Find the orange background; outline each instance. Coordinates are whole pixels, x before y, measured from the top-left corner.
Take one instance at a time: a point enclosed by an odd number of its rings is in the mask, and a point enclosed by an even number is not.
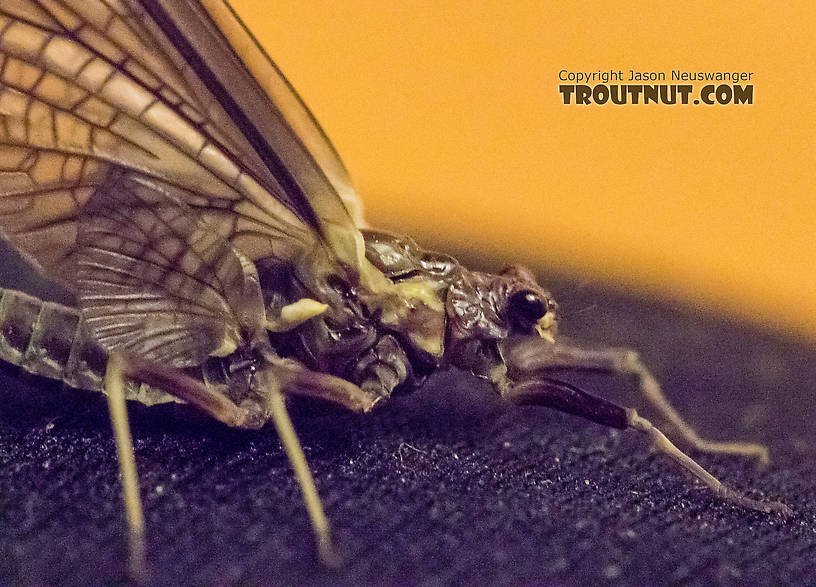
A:
[[[423,244],[453,253],[478,250],[498,268],[509,259],[528,263],[545,278],[548,268],[585,275],[637,291],[656,293],[759,322],[769,327],[816,336],[816,40],[816,9],[809,2],[677,2],[486,2],[461,1],[394,3],[346,1],[335,3],[232,1],[235,7],[314,112],[337,147],[364,198],[370,224],[414,235]],[[558,89],[558,70],[592,71],[611,69],[664,71],[753,71],[755,103],[750,106],[563,106]]]

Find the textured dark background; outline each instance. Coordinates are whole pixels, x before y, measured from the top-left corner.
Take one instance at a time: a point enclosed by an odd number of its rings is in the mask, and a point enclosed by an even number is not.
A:
[[[671,303],[637,299],[565,278],[552,287],[561,304],[562,332],[594,342],[608,342],[638,348],[680,411],[707,436],[719,439],[753,439],[770,444],[773,462],[765,472],[738,458],[693,455],[724,481],[757,497],[772,496],[792,506],[796,515],[786,520],[721,504],[652,452],[638,433],[614,431],[542,408],[504,406],[484,383],[456,372],[441,372],[415,394],[395,399],[377,414],[362,417],[302,404],[291,410],[346,564],[339,572],[320,566],[298,489],[272,427],[254,433],[230,430],[176,407],[130,408],[148,527],[149,554],[154,584],[547,584],[602,583],[779,584],[816,582],[816,533],[815,444],[816,350],[812,343],[769,334]],[[0,372],[0,579],[9,584],[93,584],[122,582],[126,545],[115,452],[103,398],[22,375],[19,370],[5,365]],[[630,379],[593,376],[579,379],[586,388],[649,414]]]

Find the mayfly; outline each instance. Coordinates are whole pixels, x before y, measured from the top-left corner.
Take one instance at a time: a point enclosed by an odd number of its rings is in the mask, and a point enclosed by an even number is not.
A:
[[[287,396],[317,398],[363,414],[386,402],[394,391],[418,386],[436,368],[454,366],[490,380],[501,397],[514,403],[546,405],[608,426],[643,432],[658,449],[725,500],[764,512],[788,512],[782,503],[753,500],[721,484],[638,413],[585,392],[556,376],[564,368],[635,375],[645,396],[696,450],[768,458],[766,449],[756,444],[711,442],[698,437],[669,404],[636,354],[624,349],[591,349],[557,339],[556,304],[528,270],[515,265],[496,275],[470,271],[448,256],[423,250],[409,238],[362,228],[357,200],[342,162],[310,112],[224,0],[2,0],[0,7],[0,230],[36,271],[70,288],[75,304],[47,303],[18,291],[2,290],[0,305],[0,357],[33,373],[107,394],[117,446],[134,569],[143,567],[144,524],[124,399],[148,403],[184,401],[231,427],[260,428],[271,419],[294,468],[323,560],[334,561],[329,524],[284,404]]]

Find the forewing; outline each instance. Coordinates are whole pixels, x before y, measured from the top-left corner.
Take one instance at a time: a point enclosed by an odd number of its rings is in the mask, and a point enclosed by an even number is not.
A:
[[[260,132],[279,156],[286,169],[290,171],[323,224],[348,226],[346,210],[357,226],[363,226],[362,203],[352,187],[348,173],[335,149],[318,123],[286,78],[225,0],[185,0],[174,2],[152,0],[143,4],[151,13],[160,14],[154,6],[162,6],[188,38],[194,50],[208,62],[218,78],[237,83],[240,87],[253,89],[235,96],[236,105],[250,113],[256,110],[256,103],[269,98],[275,106],[272,116],[253,117]],[[228,58],[231,52],[217,48],[223,38],[240,60],[240,65]],[[338,207],[337,195],[345,206],[345,210]],[[253,96],[258,86],[262,94]]]
[[[122,350],[168,365],[183,367],[198,365],[211,355],[226,355],[262,328],[265,314],[254,265],[240,256],[233,247],[196,217],[196,212],[188,207],[174,188],[138,174],[120,173],[112,175],[96,192],[79,218],[76,284],[86,326],[97,341],[108,351]]]
[[[231,12],[220,0],[207,1],[207,8],[191,1],[117,0],[4,0],[0,9],[0,230],[51,276],[60,277],[71,285],[79,218],[86,203],[117,173],[132,171],[165,183],[204,221],[252,260],[267,257],[289,260],[322,243],[351,268],[362,262],[361,240],[338,195],[349,184],[341,163],[308,111]],[[275,90],[260,86],[252,74],[266,72]],[[234,29],[229,40],[216,26]]]

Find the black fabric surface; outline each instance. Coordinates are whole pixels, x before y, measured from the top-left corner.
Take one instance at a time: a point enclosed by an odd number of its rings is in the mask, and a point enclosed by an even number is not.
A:
[[[386,408],[371,416],[356,416],[322,407],[298,405],[291,410],[346,565],[335,572],[317,562],[312,535],[293,475],[271,426],[259,432],[232,431],[177,407],[130,407],[146,514],[152,584],[379,584],[386,585],[619,583],[624,584],[800,584],[816,582],[816,519],[814,398],[816,394],[816,351],[812,344],[762,332],[668,304],[634,299],[565,280],[553,289],[561,304],[562,331],[576,338],[636,347],[657,375],[676,406],[702,434],[718,439],[752,439],[770,444],[773,464],[762,472],[741,458],[693,454],[701,463],[726,482],[755,496],[781,499],[796,511],[785,520],[723,504],[652,452],[639,433],[613,431],[545,408],[505,406],[483,382],[456,372],[441,372],[414,395],[394,399]],[[5,365],[0,372],[0,578],[7,584],[95,584],[122,582],[127,543],[114,446],[103,398],[22,375],[19,370]],[[651,415],[628,378],[572,377],[571,381]]]

